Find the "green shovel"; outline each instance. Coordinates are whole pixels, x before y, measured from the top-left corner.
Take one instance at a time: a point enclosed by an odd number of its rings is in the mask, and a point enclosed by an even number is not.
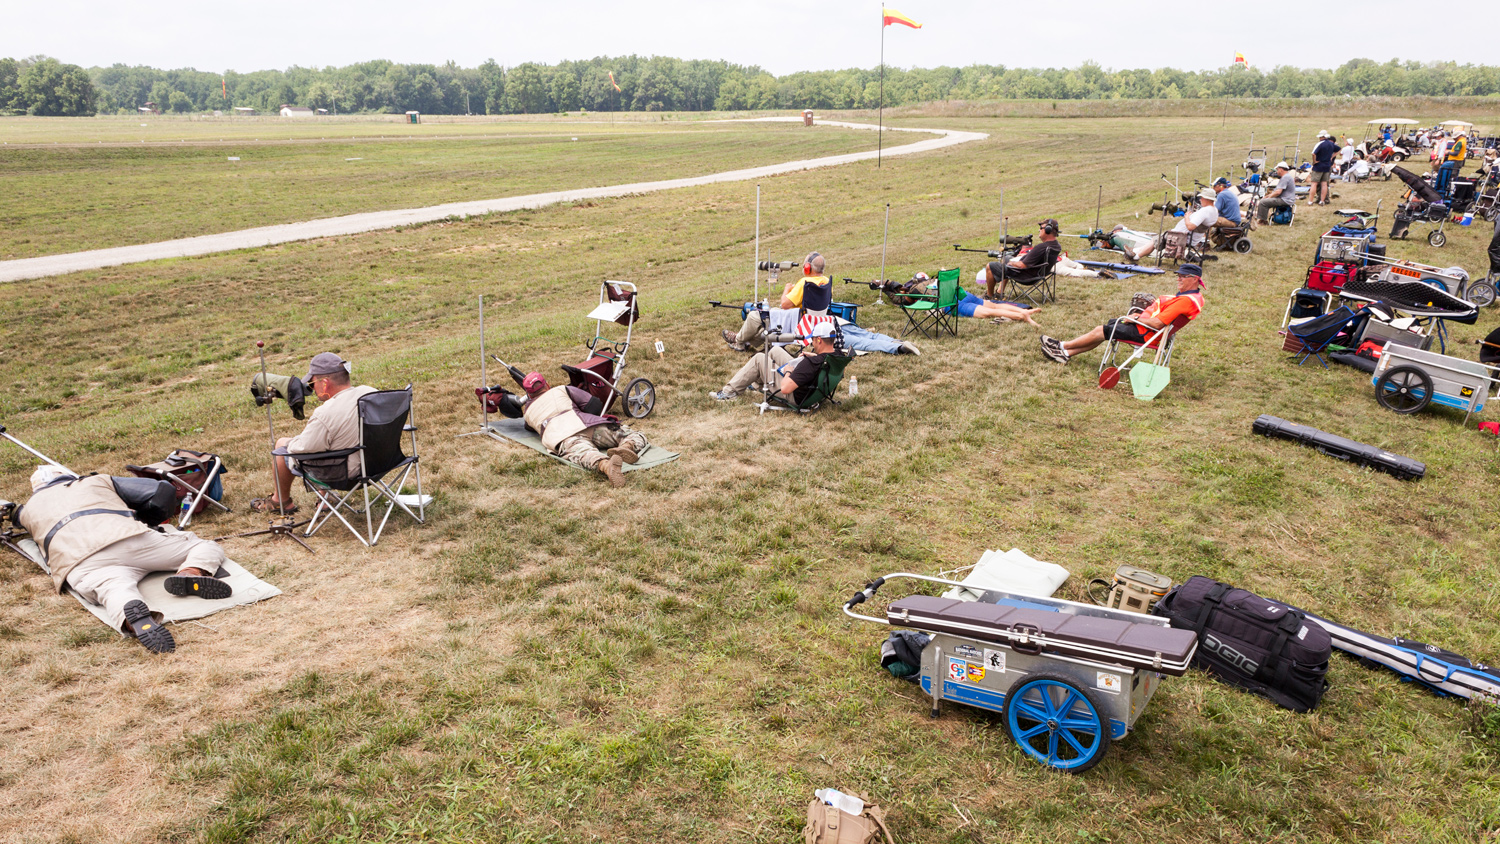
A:
[[[1148,401],[1153,399],[1161,393],[1170,383],[1170,369],[1166,366],[1140,362],[1129,370],[1129,378],[1133,392],[1136,398]]]

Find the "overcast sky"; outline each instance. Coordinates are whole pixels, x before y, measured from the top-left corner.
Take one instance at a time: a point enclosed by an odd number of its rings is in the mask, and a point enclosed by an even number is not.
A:
[[[472,66],[491,58],[503,65],[632,54],[714,59],[761,66],[779,76],[794,71],[877,66],[880,56],[880,0],[633,0],[559,0],[520,3],[506,0],[369,0],[357,3],[316,0],[258,0],[254,2],[48,0],[11,11],[0,31],[0,58],[42,54],[84,66],[123,64],[216,71],[338,66],[371,59]],[[1074,0],[1013,4],[985,0],[893,0],[891,6],[924,25],[920,31],[892,25],[886,32],[885,58],[889,66],[924,67],[999,64],[1014,67],[1072,67],[1090,59],[1107,68],[1165,67],[1196,70],[1229,65],[1237,49],[1255,66],[1335,67],[1351,58],[1500,63],[1492,40],[1464,34],[1455,16],[1441,37],[1412,37],[1412,27],[1426,26],[1418,6],[1404,0],[1363,0],[1357,7],[1364,25],[1351,32],[1347,18],[1324,13],[1321,23],[1276,20],[1277,4],[1123,2],[1119,0]],[[1469,19],[1483,6],[1468,5]]]

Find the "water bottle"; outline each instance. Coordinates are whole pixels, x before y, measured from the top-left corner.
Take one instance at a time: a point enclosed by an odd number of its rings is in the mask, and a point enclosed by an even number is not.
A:
[[[849,396],[855,396],[859,393],[857,378],[852,376],[850,377],[849,384]]]
[[[190,500],[188,497],[184,497],[181,503],[179,514],[179,524],[189,515],[190,507]]]

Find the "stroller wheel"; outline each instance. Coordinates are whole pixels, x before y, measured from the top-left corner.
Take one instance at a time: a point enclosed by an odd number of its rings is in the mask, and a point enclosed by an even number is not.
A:
[[[646,417],[653,411],[656,397],[654,386],[650,381],[644,378],[636,378],[629,383],[624,392],[624,409],[631,418],[638,419]]]
[[[1428,236],[1427,240],[1430,246],[1440,248],[1446,244],[1446,235],[1440,231],[1434,230]]]
[[[1235,253],[1242,254],[1250,254],[1254,246],[1248,237],[1240,237],[1234,241],[1232,245]]]
[[[1485,307],[1493,304],[1496,298],[1496,289],[1489,281],[1483,280],[1469,282],[1465,290],[1460,292],[1460,297],[1480,307]]]

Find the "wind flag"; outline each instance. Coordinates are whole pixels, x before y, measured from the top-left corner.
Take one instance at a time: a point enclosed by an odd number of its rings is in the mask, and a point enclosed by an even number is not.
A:
[[[1248,67],[1248,63],[1243,53],[1237,52],[1236,51],[1233,64],[1238,65],[1243,65]]]
[[[612,85],[617,92],[621,92],[622,90],[616,81],[611,70],[608,75]]]
[[[223,98],[227,100],[227,84],[225,80],[225,77],[221,75],[221,87],[223,95]]]
[[[883,27],[893,24],[900,24],[915,29],[919,29],[923,26],[896,10],[887,8],[883,8]]]

